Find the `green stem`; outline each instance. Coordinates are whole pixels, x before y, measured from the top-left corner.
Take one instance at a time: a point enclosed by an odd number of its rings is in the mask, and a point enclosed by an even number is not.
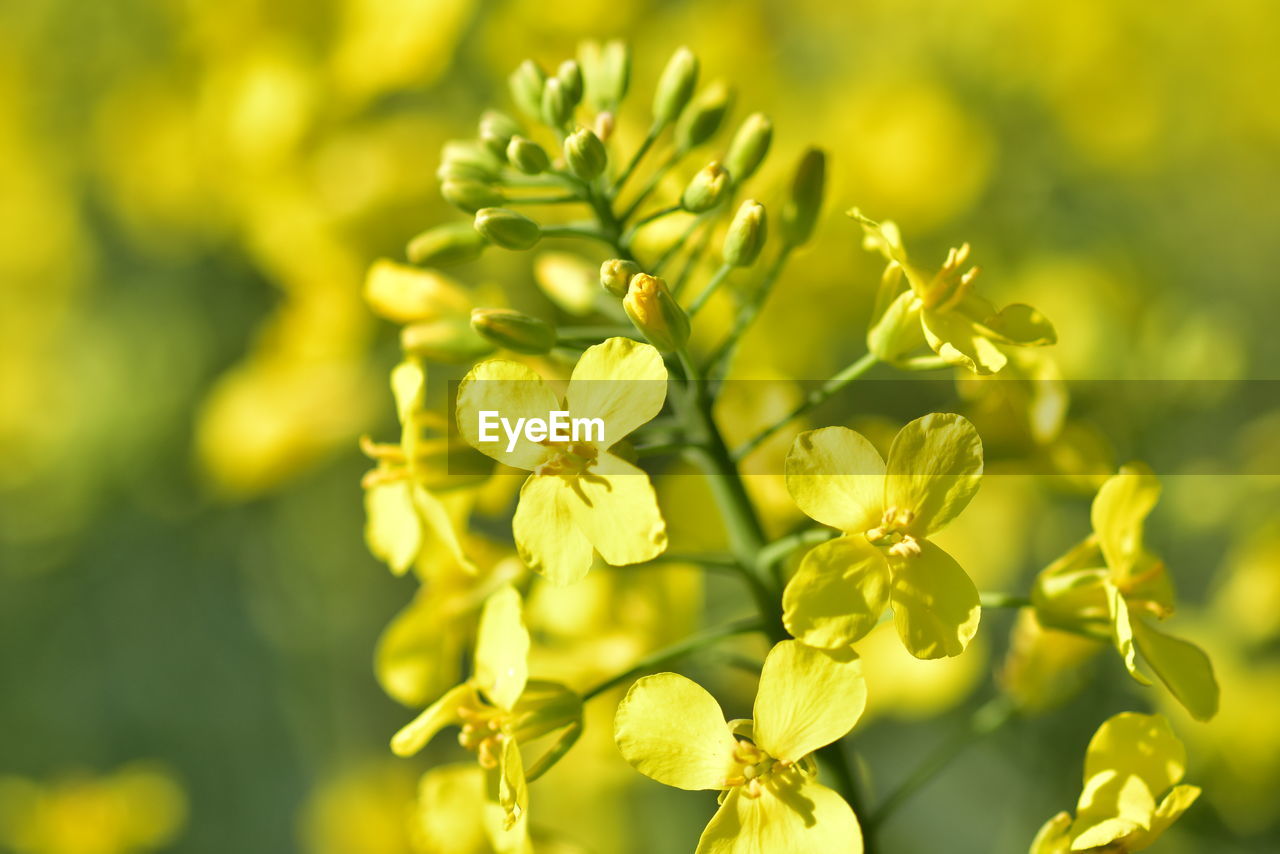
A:
[[[688,308],[688,313],[691,318],[697,314],[710,298],[729,276],[735,267],[727,263],[723,263],[715,272],[702,292],[697,295]]]
[[[637,211],[641,204],[650,196],[673,166],[674,166],[684,154],[677,150],[672,153],[653,173],[646,184],[638,195],[625,210],[620,218],[624,221],[629,220]]]
[[[867,353],[857,361],[848,366],[809,394],[802,402],[786,415],[763,430],[734,451],[734,459],[741,459],[749,454],[770,437],[785,426],[823,403],[861,377],[877,364],[878,359],[873,353]]]
[[[1001,592],[980,592],[980,600],[982,608],[1008,608],[1017,609],[1027,607],[1032,607],[1033,603],[1029,597]]]
[[[636,453],[641,458],[674,454],[683,452],[695,446],[687,441],[672,441],[639,446],[635,448]]]
[[[578,195],[563,195],[559,196],[536,196],[508,197],[505,203],[512,206],[517,205],[544,205],[582,202],[587,201]]]
[[[679,238],[668,247],[652,267],[652,274],[657,275],[663,269],[686,243],[693,234],[709,217],[709,213],[704,213],[695,218],[689,225]]]
[[[999,694],[974,712],[966,726],[940,745],[921,765],[899,784],[869,816],[864,824],[864,828],[869,835],[883,825],[899,807],[929,782],[967,748],[981,738],[996,731],[1013,717],[1016,711],[1011,699]]]
[[[642,658],[630,668],[607,679],[584,692],[581,699],[585,702],[649,671],[670,663],[688,654],[728,637],[762,630],[762,624],[758,618],[753,617],[739,620],[689,637],[677,643]]]
[[[580,226],[568,225],[559,226],[555,225],[548,225],[541,228],[542,237],[553,238],[563,238],[586,239],[602,242],[616,248],[615,240],[601,231]]]
[[[626,237],[628,242],[633,239],[638,232],[643,226],[662,218],[683,210],[681,205],[677,204],[661,208],[651,212],[638,220],[627,230]],[[620,220],[625,222],[628,219],[628,215],[624,214]]]
[[[654,143],[663,129],[661,125],[655,123],[650,128],[641,144],[637,149],[632,158],[623,172],[614,183],[610,192],[610,197],[616,199],[622,188],[632,175],[645,155]]]
[[[558,339],[564,341],[577,341],[589,339],[603,339],[611,337],[635,337],[639,334],[632,327],[619,325],[615,326],[609,325],[589,325],[585,326],[571,326],[561,327],[558,331]]]
[[[708,361],[708,376],[722,376],[726,374],[738,342],[762,309],[775,283],[785,266],[794,247],[787,243],[781,250],[756,291],[738,312],[733,328],[725,340]]]
[[[826,528],[808,529],[785,536],[766,545],[761,551],[758,559],[761,565],[768,567],[781,562],[793,552],[801,547],[820,544],[829,540],[839,532]]]

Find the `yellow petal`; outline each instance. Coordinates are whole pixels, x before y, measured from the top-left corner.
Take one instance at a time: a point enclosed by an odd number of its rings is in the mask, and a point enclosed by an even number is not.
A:
[[[446,852],[484,852],[489,845],[482,822],[484,798],[484,772],[476,763],[441,765],[424,774],[419,784],[417,807],[417,829],[421,835],[427,850]]]
[[[559,585],[569,584],[584,578],[592,563],[592,546],[574,520],[570,502],[577,500],[566,480],[558,476],[536,474],[529,477],[521,489],[519,501],[512,521],[513,535],[520,556],[527,566]]]
[[[378,642],[375,657],[375,673],[380,685],[389,696],[407,706],[420,707],[459,681],[459,666],[462,650],[461,627],[439,607],[439,600],[424,589],[387,626]]]
[[[814,520],[846,532],[862,532],[879,525],[883,512],[884,462],[870,442],[859,433],[844,427],[830,427],[800,433],[786,457],[786,479],[788,490],[799,508]]]
[[[395,575],[403,575],[417,558],[422,544],[422,524],[413,502],[410,483],[405,480],[373,485],[365,490],[364,500],[366,513],[365,539],[370,552],[377,558],[385,562]]]
[[[1206,722],[1217,714],[1219,702],[1219,689],[1210,659],[1199,647],[1188,641],[1162,633],[1142,620],[1135,620],[1133,624],[1134,640],[1139,651],[1150,668],[1194,718]]]
[[[1070,848],[1070,841],[1069,832],[1073,818],[1068,812],[1060,812],[1048,821],[1040,828],[1029,849],[1029,854],[1067,854]]]
[[[474,682],[490,702],[504,709],[511,709],[524,690],[528,677],[528,659],[530,637],[523,620],[522,601],[519,592],[509,585],[504,585],[488,597],[481,614],[477,638]]]
[[[859,658],[851,650],[835,653],[813,648],[791,639],[776,644],[765,657],[754,707],[753,741],[775,759],[795,762],[848,733],[858,721],[866,705],[866,686]]]
[[[928,659],[960,655],[977,632],[981,614],[978,591],[970,578],[951,556],[928,540],[920,542],[921,554],[890,559],[892,575],[891,599],[897,631],[907,649],[917,658]]]
[[[1135,775],[1109,769],[1087,778],[1078,804],[1076,821],[1073,830],[1072,850],[1082,851],[1110,844],[1149,827],[1155,814],[1156,804],[1151,791],[1143,779]]]
[[[666,785],[688,790],[725,788],[727,780],[739,774],[741,769],[733,756],[737,742],[729,729],[720,706],[710,694],[695,682],[675,673],[661,673],[636,680],[618,708],[615,720],[615,739],[624,758],[641,773]]]
[[[644,471],[611,454],[602,453],[586,474],[564,476],[569,489],[562,494],[579,529],[607,563],[616,566],[645,562],[659,556],[667,547],[666,529],[652,484]]]
[[[412,501],[423,525],[423,548],[429,550],[438,545],[457,562],[458,567],[469,573],[476,573],[476,567],[464,551],[453,517],[440,498],[419,484],[415,484],[411,490]]]
[[[1052,345],[1057,341],[1056,332],[1051,322],[1035,308],[1024,304],[1010,304],[994,314],[988,316],[981,321],[981,327],[987,334],[996,339],[1014,345],[1033,347]]]
[[[405,757],[418,753],[442,728],[461,721],[458,711],[460,707],[475,700],[475,688],[468,684],[463,684],[454,687],[393,736],[391,743],[391,749],[396,755]]]
[[[890,577],[889,566],[882,552],[868,543],[863,535],[855,534],[820,544],[806,553],[798,570],[788,583],[783,594],[784,624],[789,632],[807,645],[827,649],[848,647],[867,634],[877,623],[888,604]]]
[[[1143,549],[1143,523],[1157,502],[1161,489],[1159,481],[1149,468],[1141,464],[1128,464],[1117,474],[1107,479],[1099,489],[1091,508],[1092,525],[1107,563],[1119,581],[1126,580]]]
[[[1126,669],[1135,680],[1144,685],[1150,685],[1152,681],[1138,668],[1137,653],[1133,638],[1133,621],[1125,599],[1119,590],[1109,581],[1103,581],[1103,588],[1106,594],[1112,629],[1113,644],[1121,656]]]
[[[885,506],[915,513],[907,528],[917,537],[923,537],[939,530],[964,509],[978,489],[983,468],[983,453],[981,440],[972,424],[960,415],[948,413],[934,413],[907,423],[895,438],[889,453],[884,498]]]
[[[1175,787],[1166,795],[1157,808],[1149,829],[1136,834],[1125,842],[1130,852],[1140,851],[1150,846],[1197,800],[1201,792],[1197,786],[1181,785]]]
[[[796,785],[766,785],[758,798],[747,797],[740,787],[730,791],[702,834],[695,854],[842,854],[861,854],[863,847],[861,830],[857,818],[848,804],[840,795],[810,778],[800,778]]]
[[[511,835],[511,831],[517,831],[516,836],[522,836],[528,809],[528,789],[521,756],[516,740],[508,737],[504,739],[497,766],[486,775],[487,799],[501,808],[503,820],[498,834],[490,833],[500,838]]]
[[[1085,780],[1089,779],[1107,770],[1113,770],[1142,779],[1153,794],[1159,794],[1180,781],[1185,773],[1186,755],[1185,747],[1173,732],[1168,720],[1163,716],[1128,712],[1115,715],[1100,725],[1087,748],[1085,762]]]
[[[521,417],[547,419],[549,413],[563,409],[554,393],[537,374],[522,364],[506,360],[494,359],[477,364],[463,379],[458,388],[456,414],[459,431],[468,444],[495,460],[517,468],[532,470],[543,461],[547,453],[546,448],[525,438],[521,429],[513,448],[508,452],[509,438],[500,424],[491,422],[495,426],[487,432],[488,441],[480,441],[480,413],[497,413],[491,418],[506,418],[513,430]]]
[[[1007,358],[997,345],[990,340],[982,329],[962,313],[925,309],[922,313],[922,326],[928,346],[948,363],[981,375],[996,373],[1006,365]]]
[[[605,424],[603,448],[607,449],[656,416],[662,409],[667,393],[667,371],[660,354],[653,346],[627,338],[615,337],[589,348],[583,353],[573,371],[567,394],[568,408],[574,418],[602,418]]]

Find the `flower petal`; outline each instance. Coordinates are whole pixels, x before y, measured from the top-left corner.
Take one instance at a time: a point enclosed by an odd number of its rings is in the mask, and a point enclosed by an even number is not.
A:
[[[1197,800],[1201,792],[1199,787],[1188,785],[1180,785],[1174,787],[1160,803],[1156,810],[1149,829],[1125,841],[1129,851],[1137,852],[1150,846]]]
[[[949,364],[964,368],[974,373],[983,375],[996,373],[1006,365],[1007,358],[997,345],[990,340],[982,328],[962,313],[925,309],[922,313],[922,326],[928,346]]]
[[[863,532],[879,524],[882,515],[885,465],[879,454],[865,437],[853,430],[838,426],[803,432],[797,437],[787,455],[785,467],[787,487],[798,507],[814,520],[846,532]]]
[[[651,560],[661,554],[667,547],[666,526],[659,509],[655,492],[647,474],[641,469],[611,454],[602,453],[586,474],[564,476],[569,488],[563,495],[577,526],[606,562],[615,566],[633,564]]]
[[[416,813],[416,830],[420,833],[427,850],[483,851],[488,844],[481,819],[484,802],[484,771],[474,762],[441,765],[425,773],[419,783]]]
[[[981,321],[981,328],[997,340],[1014,345],[1031,347],[1046,346],[1056,343],[1057,339],[1056,331],[1050,321],[1036,309],[1028,305],[1015,303],[1005,307],[998,312],[988,316]]]
[[[667,371],[660,354],[653,346],[629,338],[615,337],[589,348],[583,353],[573,371],[567,393],[568,408],[574,418],[602,418],[605,424],[603,449],[607,449],[659,414],[664,404],[667,390]]]
[[[1140,464],[1127,464],[1115,475],[1107,479],[1099,489],[1091,508],[1092,525],[1107,563],[1119,582],[1127,579],[1143,549],[1143,523],[1158,501],[1161,489],[1159,481],[1147,466]]]
[[[1133,639],[1133,622],[1127,603],[1118,588],[1109,581],[1103,581],[1103,588],[1106,593],[1112,629],[1113,644],[1121,656],[1126,669],[1134,680],[1143,685],[1152,685],[1151,681],[1138,667],[1137,652]]]
[[[812,648],[792,639],[776,644],[765,657],[753,712],[753,741],[775,759],[796,762],[816,750],[841,738],[853,728],[865,708],[867,691],[859,658],[851,651],[836,653]]]
[[[1105,846],[1147,829],[1153,820],[1156,804],[1151,791],[1141,777],[1112,770],[1106,770],[1087,778],[1079,800],[1071,850],[1083,851]]]
[[[917,658],[930,659],[961,654],[975,635],[979,624],[981,613],[978,591],[970,578],[953,558],[939,547],[926,540],[920,542],[922,550],[919,555],[890,558],[892,576],[891,599],[897,631],[907,649]]]
[[[890,577],[889,566],[882,552],[858,534],[834,539],[813,548],[804,557],[798,570],[788,583],[783,595],[784,623],[789,632],[807,645],[827,649],[848,647],[867,634],[877,623],[888,604]]]
[[[442,729],[461,720],[458,711],[459,707],[475,699],[475,689],[472,685],[464,683],[451,689],[394,735],[391,741],[391,749],[397,756],[406,757],[416,754]]]
[[[482,610],[477,637],[474,683],[491,703],[510,711],[523,692],[528,678],[528,656],[531,639],[523,620],[522,601],[519,592],[509,585],[504,585],[488,597]]]
[[[1045,823],[1038,832],[1031,845],[1029,854],[1067,854],[1070,848],[1070,841],[1069,832],[1073,819],[1069,812],[1060,812]]]
[[[1139,777],[1153,794],[1159,794],[1180,781],[1185,773],[1186,755],[1185,747],[1173,732],[1168,720],[1164,716],[1125,712],[1113,716],[1100,725],[1090,742],[1086,752],[1084,771],[1086,781],[1108,770]]]
[[[407,706],[420,707],[459,681],[460,676],[458,663],[461,658],[464,632],[454,616],[442,609],[438,598],[423,587],[411,603],[392,620],[378,640],[375,657],[375,673],[380,685],[388,695]]]
[[[569,502],[576,499],[565,480],[558,476],[534,474],[528,478],[522,488],[512,523],[513,535],[520,556],[527,566],[559,585],[566,585],[579,580],[588,573],[592,560],[592,546],[574,520]]]
[[[531,854],[532,847],[529,841],[527,821],[528,809],[528,787],[517,742],[510,737],[504,740],[496,767],[485,769],[485,796],[484,827],[494,851],[500,854]]]
[[[511,451],[507,451],[509,439],[500,425],[489,431],[490,441],[480,441],[480,420],[482,412],[496,412],[495,418],[506,418],[513,428],[521,417],[547,419],[549,412],[561,410],[559,401],[540,376],[524,365],[507,360],[493,359],[475,365],[458,386],[456,416],[459,431],[468,444],[495,460],[517,468],[532,470],[543,461],[547,453],[546,447],[525,439],[522,430]]]
[[[914,518],[907,527],[916,537],[925,537],[939,530],[964,509],[978,489],[983,468],[983,452],[981,439],[972,424],[959,414],[934,413],[908,423],[895,437],[889,453],[885,486],[884,502],[888,507],[914,512]]]
[[[1133,624],[1134,640],[1139,651],[1150,668],[1196,720],[1207,721],[1217,714],[1219,702],[1219,689],[1210,659],[1199,647],[1188,641],[1163,633],[1141,620],[1135,620]]]
[[[663,784],[688,790],[725,788],[727,780],[741,773],[734,755],[737,742],[729,729],[720,706],[708,692],[692,680],[674,673],[661,673],[637,679],[619,706],[615,720],[615,740],[624,758],[641,773]]]
[[[364,499],[366,514],[365,538],[369,549],[375,557],[385,562],[395,575],[403,575],[417,558],[422,544],[422,524],[413,502],[410,484],[406,479],[373,485],[366,489]]]
[[[696,854],[860,854],[863,848],[862,833],[856,816],[848,804],[839,794],[810,778],[802,778],[797,786],[766,786],[758,798],[747,797],[739,787],[730,791],[700,837]]]

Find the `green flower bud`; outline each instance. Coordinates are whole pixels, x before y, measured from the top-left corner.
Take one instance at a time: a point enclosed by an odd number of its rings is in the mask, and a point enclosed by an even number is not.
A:
[[[718,162],[713,161],[695,174],[684,191],[681,201],[682,207],[688,212],[699,213],[712,209],[724,199],[731,186],[731,176]]]
[[[600,269],[600,282],[602,287],[612,295],[621,298],[627,296],[629,284],[632,278],[640,273],[641,269],[637,263],[633,261],[614,258],[603,262]]]
[[[502,162],[489,147],[476,140],[453,140],[446,143],[442,149],[441,164],[436,176],[442,181],[457,180],[491,181],[497,178],[502,167]]]
[[[545,321],[513,310],[476,308],[471,312],[471,325],[474,330],[490,342],[500,347],[529,355],[538,355],[547,353],[554,347],[557,339],[555,328]]]
[[[494,110],[488,110],[482,115],[479,125],[479,138],[499,159],[503,157],[510,139],[515,135],[519,133],[521,129],[514,119],[501,112]]]
[[[550,164],[549,158],[544,149],[536,143],[520,135],[514,135],[507,146],[506,154],[510,163],[523,173],[533,175],[538,174],[546,170]]]
[[[460,222],[437,226],[422,233],[412,239],[407,248],[408,259],[413,263],[426,266],[441,267],[464,263],[478,258],[487,244],[484,238],[468,223]]]
[[[625,311],[634,324],[654,346],[663,351],[674,351],[683,346],[688,339],[690,331],[690,319],[671,294],[664,280],[641,272],[630,280],[627,296],[622,300]]]
[[[568,96],[562,82],[557,78],[550,78],[546,82],[542,92],[542,98],[541,117],[543,122],[554,128],[560,128],[567,124],[572,117],[575,104]]]
[[[773,127],[770,119],[761,113],[754,113],[744,121],[733,138],[724,162],[737,183],[741,185],[755,173],[767,154],[771,143]]]
[[[463,319],[450,318],[433,320],[407,325],[401,331],[401,345],[406,355],[413,356],[435,362],[454,363],[466,363],[489,354],[494,350],[493,345],[482,337]]]
[[[811,148],[802,156],[794,175],[789,196],[782,210],[782,237],[790,246],[797,247],[808,241],[811,236],[823,201],[825,178],[825,154],[819,149]]]
[[[573,173],[584,180],[591,180],[602,174],[607,163],[607,153],[601,140],[590,129],[580,128],[566,138],[564,144],[564,153],[567,164]]]
[[[535,221],[515,211],[498,207],[486,207],[477,211],[475,217],[475,229],[493,244],[512,250],[527,250],[537,244],[541,237],[541,229]]]
[[[451,204],[467,213],[474,213],[480,209],[502,205],[504,198],[502,192],[497,188],[489,184],[474,180],[459,179],[461,180],[446,180],[441,186],[441,194]]]
[[[701,93],[681,114],[675,129],[675,139],[678,150],[687,151],[705,142],[713,136],[719,128],[731,106],[733,95],[732,89],[721,81],[717,81]]]
[[[535,120],[541,117],[543,90],[547,78],[545,72],[532,60],[525,60],[508,78],[509,87],[513,100],[522,112]]]
[[[758,257],[767,237],[767,218],[764,206],[753,200],[746,200],[739,208],[727,231],[722,249],[723,262],[734,267],[746,267],[752,265]]]
[[[699,66],[697,58],[687,47],[680,47],[673,55],[662,73],[656,89],[653,104],[655,123],[660,127],[664,127],[677,119],[691,98],[697,81]]]
[[[584,90],[584,80],[581,67],[577,61],[572,59],[567,59],[560,64],[556,76],[567,99],[575,106],[581,102]]]
[[[601,99],[607,106],[615,106],[623,100],[629,87],[631,70],[631,54],[628,46],[623,40],[612,40],[604,45],[601,57],[600,78]]]

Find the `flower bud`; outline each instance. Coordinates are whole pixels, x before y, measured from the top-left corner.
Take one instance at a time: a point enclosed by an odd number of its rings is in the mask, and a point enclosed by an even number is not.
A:
[[[733,93],[731,88],[721,81],[716,81],[699,95],[681,114],[675,129],[675,141],[679,151],[687,151],[707,141],[719,128],[732,103]]]
[[[566,138],[564,144],[564,155],[570,170],[578,177],[589,181],[602,174],[607,163],[607,153],[601,140],[590,129],[580,128]]]
[[[673,351],[682,347],[689,337],[690,327],[688,316],[672,296],[664,280],[641,272],[631,279],[627,294],[623,301],[625,311],[634,324],[654,346],[663,351]]]
[[[593,130],[602,142],[607,142],[613,134],[616,124],[613,113],[604,111],[597,114],[594,123]]]
[[[628,292],[628,286],[632,278],[640,273],[641,269],[637,263],[633,261],[614,258],[603,262],[600,269],[600,285],[611,294],[620,298],[625,297]]]
[[[503,157],[508,144],[511,138],[520,132],[520,127],[511,117],[499,111],[493,110],[487,110],[481,117],[478,130],[480,140],[499,158]]]
[[[549,157],[541,146],[531,140],[519,135],[515,135],[510,139],[506,151],[507,158],[512,165],[525,174],[534,175],[545,171],[550,165]]]
[[[407,257],[413,263],[426,266],[441,267],[464,263],[478,258],[487,244],[484,238],[469,223],[461,222],[437,226],[418,235],[411,240],[407,248]]]
[[[402,324],[465,317],[472,306],[470,296],[464,288],[452,279],[436,271],[420,269],[381,259],[373,263],[367,273],[363,291],[364,299],[375,314],[393,322]]]
[[[441,194],[451,204],[465,212],[472,213],[482,208],[492,207],[503,204],[504,198],[499,189],[489,184],[478,181],[477,180],[447,180],[441,186]]]
[[[576,107],[582,100],[584,89],[584,82],[581,67],[577,61],[572,59],[567,59],[560,64],[556,76],[566,97]]]
[[[508,78],[509,87],[514,103],[530,118],[537,119],[541,117],[543,90],[547,78],[545,72],[532,60],[525,60]]]
[[[563,85],[559,79],[554,77],[547,80],[543,89],[541,115],[543,122],[554,128],[560,128],[567,124],[572,117],[575,105],[567,95]]]
[[[401,331],[401,345],[406,355],[414,356],[431,361],[449,363],[465,363],[489,354],[494,350],[493,345],[478,334],[465,320],[453,318],[433,320],[406,325]]]
[[[811,148],[802,156],[794,175],[788,199],[782,211],[782,232],[784,240],[792,247],[803,245],[811,236],[823,201],[825,178],[825,154],[819,149]]]
[[[681,47],[673,54],[661,76],[656,89],[653,104],[655,124],[660,127],[664,127],[677,119],[690,99],[697,81],[699,66],[697,58],[687,47]]]
[[[515,211],[498,207],[486,207],[477,211],[475,217],[475,229],[493,244],[512,250],[526,250],[532,248],[541,238],[540,226],[533,220]]]
[[[713,161],[695,174],[684,191],[681,201],[682,207],[688,212],[699,213],[712,209],[724,198],[731,185],[730,174],[717,162]]]
[[[557,336],[554,327],[545,321],[513,310],[503,309],[485,309],[477,308],[471,312],[471,327],[486,339],[497,346],[517,352],[532,355],[546,354],[555,346]]]
[[[736,267],[747,267],[754,263],[759,255],[767,236],[767,218],[764,206],[753,200],[746,200],[739,208],[727,231],[722,248],[723,263]]]
[[[770,119],[761,113],[754,113],[744,121],[733,138],[724,162],[736,182],[740,185],[754,174],[767,154],[771,143],[773,127]]]
[[[502,164],[498,156],[485,145],[475,140],[452,140],[444,144],[441,159],[441,165],[437,171],[437,176],[441,181],[456,180],[491,181],[498,177]]]
[[[612,40],[604,45],[600,62],[600,98],[605,105],[616,106],[624,98],[629,87],[631,70],[631,56],[629,46],[623,40]]]

